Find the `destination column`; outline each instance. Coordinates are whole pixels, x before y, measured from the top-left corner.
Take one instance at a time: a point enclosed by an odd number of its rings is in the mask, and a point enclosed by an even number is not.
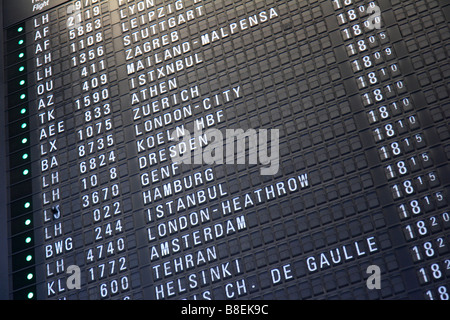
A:
[[[148,288],[144,293],[146,298],[155,299],[186,298],[191,299],[215,299],[212,291],[213,285],[223,283],[221,296],[231,297],[248,295],[240,259],[231,257],[226,251],[232,236],[247,229],[246,215],[242,213],[237,196],[229,193],[222,167],[220,177],[216,174],[217,166],[202,160],[202,149],[212,141],[204,131],[219,133],[226,125],[226,108],[232,108],[244,95],[241,85],[235,82],[231,84],[214,77],[210,79],[204,77],[206,71],[204,49],[213,46],[212,42],[277,18],[276,8],[268,8],[207,33],[192,35],[191,30],[207,17],[204,4],[200,1],[175,1],[165,4],[155,1],[118,1],[119,9],[116,13],[121,23],[115,26],[117,35],[121,31],[122,37],[115,39],[116,51],[123,47],[125,52],[117,55],[126,62],[117,68],[121,79],[121,106],[131,106],[131,110],[124,111],[125,133],[128,148],[126,152],[136,158],[129,160],[134,210],[144,214],[137,216],[147,227],[139,232],[140,263],[143,282]],[[266,197],[262,193],[263,189],[258,189],[251,195],[263,202]],[[177,157],[187,153],[186,162],[181,163]],[[268,186],[269,196],[274,193],[274,186]]]

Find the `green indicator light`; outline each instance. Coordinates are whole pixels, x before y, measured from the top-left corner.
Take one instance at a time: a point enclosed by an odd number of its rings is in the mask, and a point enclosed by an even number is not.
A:
[[[24,100],[26,97],[25,93],[24,95],[23,93],[20,97],[21,100]]]
[[[22,140],[22,144],[26,144],[28,140],[26,139],[28,138],[23,138]]]
[[[26,219],[28,220],[25,220],[24,224],[27,226],[31,224],[31,219]]]
[[[22,108],[20,112],[21,114],[25,114],[27,110],[26,108]]]
[[[32,260],[32,255],[27,255],[26,257],[26,261],[28,261],[28,262]]]
[[[31,205],[31,203],[29,202],[27,202],[24,204],[24,208],[28,209]]]
[[[21,80],[19,83],[20,85],[24,85],[25,84],[25,80]]]
[[[34,275],[31,273],[30,272],[27,276],[28,281],[29,280],[33,279]]]
[[[23,174],[24,176],[29,174],[29,170],[27,169],[26,168],[23,172]]]
[[[25,69],[24,65],[23,67],[22,65],[19,69],[20,72],[23,72]]]
[[[19,58],[23,58],[25,54],[24,53],[20,53],[19,56]]]
[[[18,44],[21,45],[24,43],[24,39],[23,41],[22,39],[18,41]]]
[[[23,27],[19,27],[17,30],[18,32],[22,32],[24,30]]]
[[[33,292],[29,292],[27,296],[28,299],[32,299],[34,297],[34,293]]]
[[[31,237],[27,237],[25,240],[26,243],[30,243],[31,241]]]
[[[25,129],[27,126],[26,122],[25,124],[24,122],[21,126],[22,129]]]
[[[22,155],[22,159],[25,160],[28,158],[28,153],[27,155],[26,153]]]

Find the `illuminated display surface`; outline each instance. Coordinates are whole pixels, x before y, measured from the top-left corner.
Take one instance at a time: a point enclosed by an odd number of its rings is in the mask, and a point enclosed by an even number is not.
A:
[[[123,0],[23,1],[3,5],[3,120],[5,124],[3,158],[6,203],[2,205],[2,268],[7,268],[3,289],[9,299],[355,299],[450,299],[450,214],[448,207],[450,142],[449,127],[449,5],[442,1],[359,1],[353,0],[289,1]],[[257,161],[252,162],[251,149],[228,148],[231,129],[257,136]],[[264,132],[272,144],[268,153],[263,150]],[[192,153],[192,164],[178,154]]]

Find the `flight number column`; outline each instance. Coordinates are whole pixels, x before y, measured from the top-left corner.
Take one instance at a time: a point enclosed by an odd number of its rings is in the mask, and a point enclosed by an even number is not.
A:
[[[118,129],[121,125],[120,106],[114,101],[117,91],[112,84],[118,78],[112,65],[114,59],[108,59],[113,53],[109,28],[109,1],[93,0],[88,1],[82,0],[69,5],[68,10],[72,13],[67,19],[71,64],[73,78],[80,80],[74,86],[80,95],[72,97],[76,131],[74,139],[76,143],[76,152],[80,208],[83,214],[84,240],[85,275],[88,285],[88,299],[131,299],[130,287],[128,244],[125,234],[127,221],[124,211],[124,194],[129,186],[119,178],[126,176],[126,167],[120,165],[125,156],[123,145],[123,137]]]

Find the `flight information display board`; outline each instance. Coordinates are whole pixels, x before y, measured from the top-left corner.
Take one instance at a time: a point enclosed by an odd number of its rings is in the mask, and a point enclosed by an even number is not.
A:
[[[1,249],[3,299],[51,299],[216,300],[235,299],[287,300],[310,299],[412,299],[449,300],[450,290],[450,214],[449,210],[450,108],[449,86],[450,68],[450,5],[447,1],[351,0],[252,0],[19,0],[2,2],[2,129]]]

